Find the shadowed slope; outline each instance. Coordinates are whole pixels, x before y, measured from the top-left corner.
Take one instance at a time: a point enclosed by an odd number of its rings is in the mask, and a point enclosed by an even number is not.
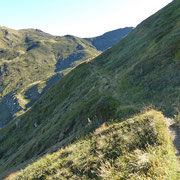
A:
[[[103,51],[107,49],[118,42],[128,34],[133,28],[134,27],[125,27],[127,28],[122,28],[108,32],[100,36],[92,38],[84,38],[87,40],[91,42],[97,49],[98,50]]]

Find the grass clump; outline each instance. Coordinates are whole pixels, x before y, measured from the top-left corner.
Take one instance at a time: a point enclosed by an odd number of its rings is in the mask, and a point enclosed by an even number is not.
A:
[[[153,110],[150,110],[120,123],[114,123],[110,125],[104,124],[90,135],[80,139],[55,153],[45,156],[36,162],[30,165],[26,168],[13,175],[9,176],[8,180],[37,179],[91,179],[146,179],[178,179],[177,168],[178,168],[173,146],[169,136],[165,122],[165,119],[161,113]]]

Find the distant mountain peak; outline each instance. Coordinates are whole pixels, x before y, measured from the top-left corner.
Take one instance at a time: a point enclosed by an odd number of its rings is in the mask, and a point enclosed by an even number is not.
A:
[[[96,37],[90,38],[84,38],[87,40],[91,42],[97,49],[98,50],[99,50],[103,51],[107,49],[118,42],[128,34],[133,28],[134,27],[124,27],[126,28],[121,28],[107,32],[102,35]]]

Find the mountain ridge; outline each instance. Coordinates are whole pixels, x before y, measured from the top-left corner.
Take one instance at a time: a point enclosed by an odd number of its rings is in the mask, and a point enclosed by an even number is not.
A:
[[[126,36],[133,28],[134,27],[124,27],[126,28],[121,28],[107,32],[103,34],[96,37],[88,38],[83,38],[91,42],[97,49],[98,50],[99,50],[103,51],[107,49]]]
[[[91,135],[75,140],[74,142],[52,154],[47,154],[37,161],[20,171],[10,175],[8,179],[16,180],[25,179],[39,179],[43,178],[48,179],[100,179],[117,179],[121,178],[128,179],[140,179],[144,180],[149,179],[178,179],[177,170],[178,172],[178,162],[173,151],[173,148],[167,128],[165,124],[166,120],[161,113],[151,109],[135,116],[120,123],[115,123],[109,124],[105,123],[94,131]],[[166,164],[166,168],[164,168],[164,164]]]

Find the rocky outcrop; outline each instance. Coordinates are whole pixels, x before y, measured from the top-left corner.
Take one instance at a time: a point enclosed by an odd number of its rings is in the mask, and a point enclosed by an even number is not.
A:
[[[7,124],[13,117],[14,115],[15,114],[23,108],[20,106],[17,98],[11,94],[9,94],[7,95],[0,100],[0,113],[1,111],[0,118],[0,128]]]

